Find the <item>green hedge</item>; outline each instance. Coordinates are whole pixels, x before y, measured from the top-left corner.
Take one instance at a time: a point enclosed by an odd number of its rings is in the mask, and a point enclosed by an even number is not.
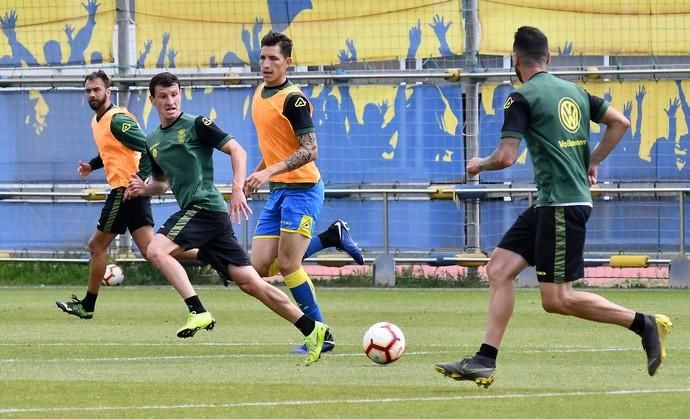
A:
[[[0,262],[0,285],[85,285],[88,277],[89,265],[84,263],[34,262]],[[125,285],[166,285],[167,281],[158,270],[149,263],[133,262],[119,262],[118,264],[125,273]],[[217,284],[222,283],[217,274],[210,268],[185,268],[194,284]]]
[[[72,286],[85,285],[87,280],[89,265],[85,263],[30,262],[0,262],[0,285],[55,285]],[[413,266],[402,269],[396,277],[396,287],[405,288],[414,288],[483,287],[487,285],[484,279],[460,275],[441,274],[437,275],[423,274]],[[158,270],[148,262],[118,262],[125,273],[125,285],[167,285],[168,283]],[[365,272],[334,277],[320,278],[312,278],[313,282],[319,286],[358,287],[373,286],[373,280],[370,274]],[[187,271],[193,284],[200,285],[220,285],[222,281],[216,272],[210,267],[187,267]]]

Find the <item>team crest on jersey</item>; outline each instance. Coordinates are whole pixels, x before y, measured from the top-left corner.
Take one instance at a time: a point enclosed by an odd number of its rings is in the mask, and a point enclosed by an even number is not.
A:
[[[122,133],[123,133],[127,132],[131,127],[132,129],[132,125],[126,122],[125,121],[122,125],[121,129]]]
[[[157,149],[160,143],[158,142],[149,147],[149,151],[153,158],[157,158],[158,153]]]
[[[311,232],[313,227],[313,219],[312,217],[308,215],[303,215],[301,221],[300,220],[300,225],[298,229],[299,232],[304,235],[311,236]]]
[[[210,126],[213,122],[213,121],[205,117],[202,117],[202,123],[207,126]]]
[[[184,143],[186,139],[186,133],[185,129],[179,129],[177,132],[177,139],[178,143]]]
[[[307,101],[303,98],[302,97],[298,97],[296,101],[294,106],[297,108],[306,106],[307,105]]]
[[[504,104],[504,109],[508,109],[514,102],[512,97],[508,97],[508,98]]]
[[[559,101],[558,108],[559,119],[564,129],[571,133],[575,133],[579,129],[581,120],[581,112],[577,103],[571,97],[564,97]]]

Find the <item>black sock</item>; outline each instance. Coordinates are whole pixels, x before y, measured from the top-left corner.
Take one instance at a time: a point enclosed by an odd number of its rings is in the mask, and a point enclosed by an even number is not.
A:
[[[305,336],[311,334],[315,327],[315,321],[309,317],[305,315],[303,315],[294,323],[295,327],[299,329],[301,333]]]
[[[495,360],[497,359],[498,351],[498,349],[490,345],[483,343],[480,347],[479,351],[477,352],[477,356],[478,355]]]
[[[89,312],[93,312],[95,307],[96,300],[98,295],[97,293],[95,294],[88,291],[87,291],[85,296],[81,301],[83,307],[85,311]]]
[[[197,295],[188,298],[184,300],[190,312],[196,312],[197,314],[201,313],[206,312],[206,310]]]
[[[642,313],[636,312],[635,315],[634,319],[629,329],[639,335],[641,335],[644,331],[644,324],[645,326],[644,316]]]
[[[321,241],[323,248],[334,247],[338,246],[340,243],[340,236],[337,228],[333,225],[326,230],[318,235],[318,236]]]

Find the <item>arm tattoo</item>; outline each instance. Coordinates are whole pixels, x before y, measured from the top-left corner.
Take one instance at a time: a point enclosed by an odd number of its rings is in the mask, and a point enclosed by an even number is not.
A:
[[[302,166],[315,159],[318,148],[315,133],[313,132],[309,132],[298,136],[297,137],[300,147],[292,154],[285,161],[288,171],[291,171]]]

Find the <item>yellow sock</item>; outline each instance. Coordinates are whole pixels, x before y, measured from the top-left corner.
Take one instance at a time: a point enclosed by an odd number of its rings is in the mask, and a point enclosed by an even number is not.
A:
[[[316,321],[323,321],[323,317],[320,310],[316,297],[314,288],[312,282],[302,266],[298,270],[285,276],[284,280],[297,304],[304,314]]]
[[[269,277],[274,276],[280,273],[279,270],[277,259],[275,259],[270,266],[268,270],[268,275]]]
[[[302,266],[298,270],[292,273],[285,276],[284,280],[286,284],[289,288],[295,288],[301,285],[306,282],[312,283],[311,282],[307,273]],[[314,287],[309,286],[312,288]]]

